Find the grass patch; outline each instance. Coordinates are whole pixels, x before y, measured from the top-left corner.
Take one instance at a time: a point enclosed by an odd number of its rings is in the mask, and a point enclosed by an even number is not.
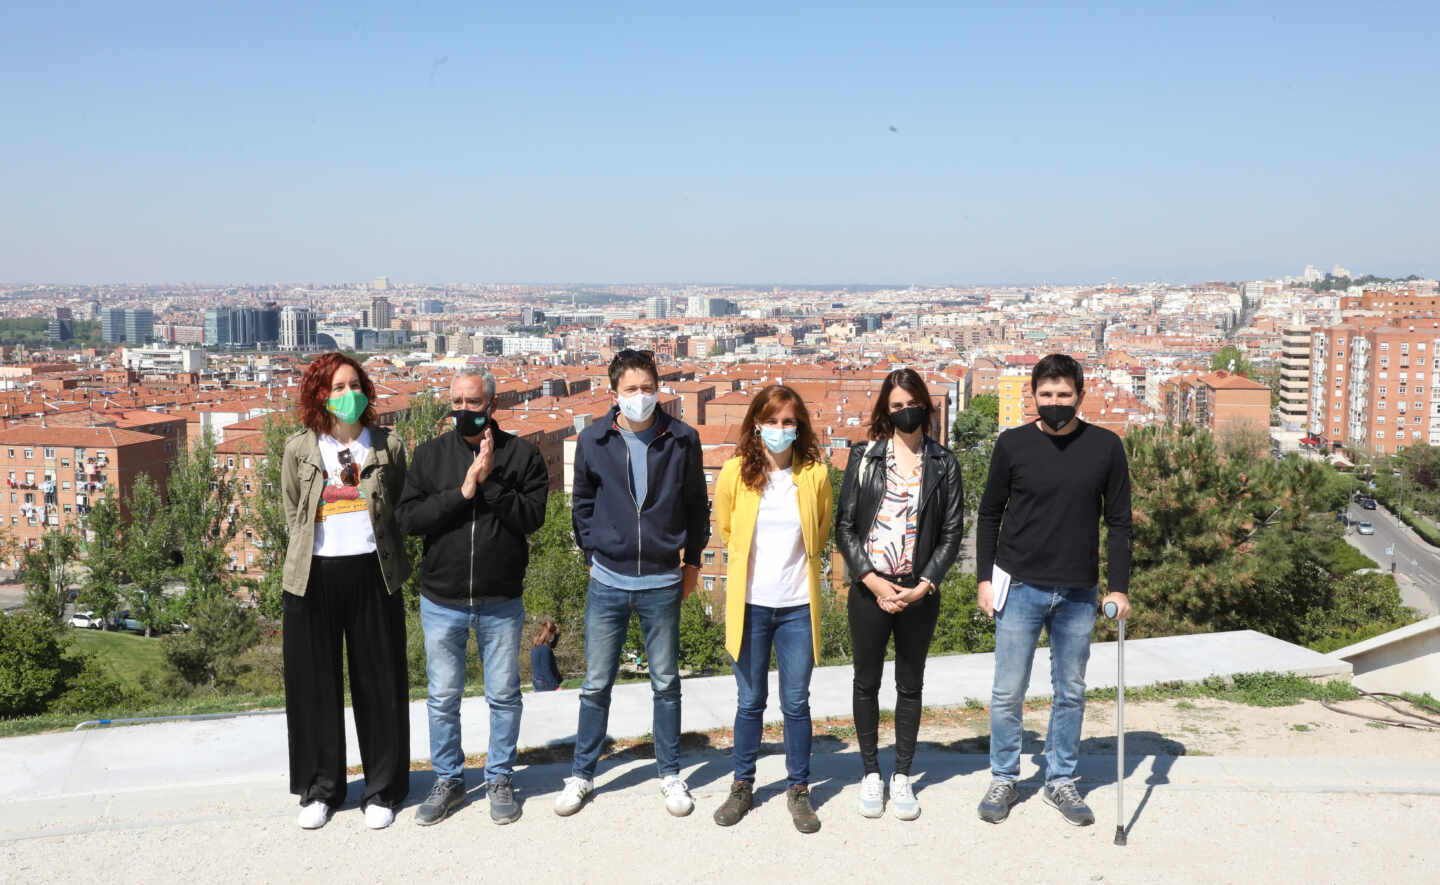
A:
[[[116,632],[82,629],[72,629],[69,634],[73,649],[80,653],[91,654],[110,670],[113,676],[129,689],[138,690],[141,686],[142,674],[149,673],[158,678],[164,671],[163,649],[158,638],[147,638],[127,632]]]
[[[1213,676],[1196,683],[1171,682],[1126,689],[1126,701],[1142,702],[1163,700],[1209,698],[1250,706],[1269,707],[1293,705],[1305,700],[1343,701],[1357,699],[1359,695],[1351,684],[1335,681],[1322,683],[1291,674],[1260,673],[1237,675],[1230,679]],[[1118,696],[1114,687],[1087,691],[1087,699],[1112,702]]]
[[[1175,703],[1175,709],[1190,711],[1198,709],[1198,707],[1192,702],[1186,700],[1182,700]]]
[[[1311,731],[1311,727],[1307,724],[1301,723],[1295,723],[1291,725],[1291,730],[1298,732],[1307,732]]]

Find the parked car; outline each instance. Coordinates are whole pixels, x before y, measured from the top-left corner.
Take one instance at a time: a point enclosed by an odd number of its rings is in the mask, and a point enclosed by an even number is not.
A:
[[[69,620],[69,625],[76,628],[93,629],[103,629],[104,623],[103,619],[92,612],[88,611],[76,611],[71,616]]]
[[[1377,510],[1377,503],[1375,498],[1367,496],[1360,501],[1361,507],[1366,510]]]
[[[1367,521],[1362,521],[1357,524],[1356,529],[1359,535],[1375,535],[1375,529],[1372,523]]]

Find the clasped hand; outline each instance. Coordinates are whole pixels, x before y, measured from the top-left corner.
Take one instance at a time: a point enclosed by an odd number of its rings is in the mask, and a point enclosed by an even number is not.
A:
[[[904,588],[893,582],[880,577],[877,573],[872,572],[863,578],[863,583],[875,596],[881,610],[891,614],[898,614],[911,604],[921,600],[928,593],[929,583],[923,580],[914,588]]]

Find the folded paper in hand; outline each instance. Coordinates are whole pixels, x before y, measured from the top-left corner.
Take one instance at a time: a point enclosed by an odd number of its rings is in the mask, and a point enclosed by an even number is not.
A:
[[[993,610],[998,613],[1003,607],[1006,601],[1012,578],[1010,574],[997,565],[993,565],[991,582],[992,586]]]

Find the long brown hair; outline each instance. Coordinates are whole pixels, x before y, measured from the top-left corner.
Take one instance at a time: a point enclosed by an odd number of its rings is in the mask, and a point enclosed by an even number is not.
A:
[[[532,647],[538,647],[543,644],[549,645],[553,646],[560,636],[560,630],[558,624],[552,620],[547,619],[541,622],[532,642]]]
[[[741,479],[747,487],[762,491],[767,480],[768,464],[765,447],[757,431],[759,426],[787,404],[793,405],[797,426],[796,438],[792,449],[794,460],[792,465],[796,470],[806,462],[820,462],[822,458],[819,443],[813,431],[809,414],[802,398],[791,388],[779,384],[766,386],[755,395],[742,422],[738,450],[741,461]]]
[[[922,429],[927,435],[930,430],[935,408],[925,383],[919,374],[912,369],[902,368],[890,372],[883,381],[872,411],[869,435],[871,440],[889,439],[893,434],[895,429],[890,419],[890,398],[894,388],[900,387],[912,396],[925,411]]]

